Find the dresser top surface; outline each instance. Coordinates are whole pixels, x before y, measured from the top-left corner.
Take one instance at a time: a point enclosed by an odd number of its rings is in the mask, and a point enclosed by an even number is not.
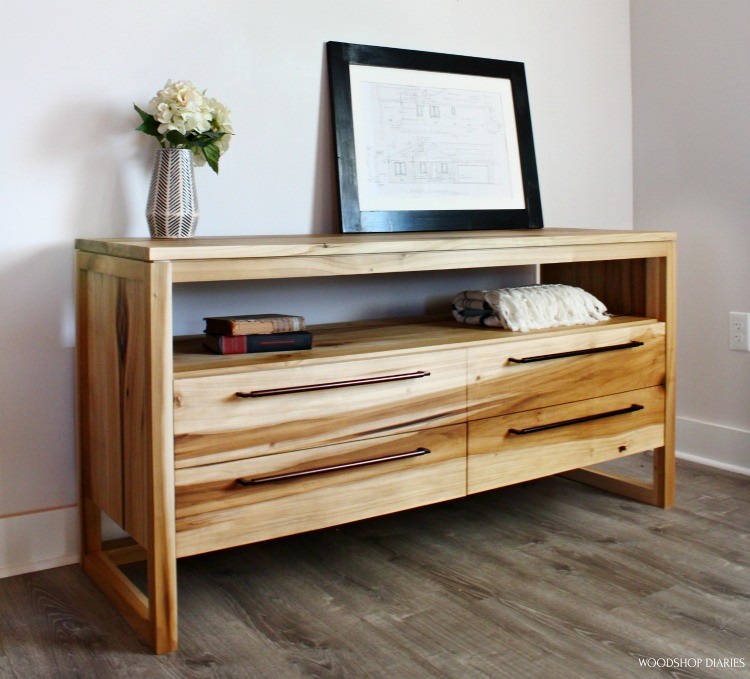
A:
[[[76,239],[76,250],[144,261],[158,261],[315,256],[336,255],[353,255],[439,251],[502,249],[519,248],[675,241],[675,232],[654,231],[544,228],[546,229],[460,232],[428,232],[258,236],[197,237],[186,240],[134,238],[106,239]]]

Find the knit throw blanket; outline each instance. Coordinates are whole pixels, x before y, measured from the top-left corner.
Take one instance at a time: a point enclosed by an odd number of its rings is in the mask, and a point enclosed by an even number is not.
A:
[[[501,289],[464,291],[454,297],[452,313],[455,319],[462,323],[495,327],[524,332],[530,330],[561,326],[590,325],[609,318],[605,305],[594,296],[580,288],[561,284],[545,284]]]

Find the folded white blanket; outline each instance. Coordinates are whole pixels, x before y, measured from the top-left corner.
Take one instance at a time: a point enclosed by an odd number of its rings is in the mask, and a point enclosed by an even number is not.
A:
[[[453,315],[456,320],[463,323],[495,327],[524,332],[529,330],[561,326],[588,325],[607,319],[606,306],[594,296],[580,288],[561,284],[545,284],[493,290],[463,291],[453,298]]]

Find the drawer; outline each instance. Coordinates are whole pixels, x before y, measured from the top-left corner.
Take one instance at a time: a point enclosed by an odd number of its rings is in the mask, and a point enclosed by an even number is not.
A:
[[[470,419],[479,419],[663,384],[665,373],[665,324],[656,322],[648,325],[606,328],[547,337],[539,335],[491,346],[468,349],[468,394]]]
[[[235,374],[177,379],[174,385],[175,462],[178,468],[327,445],[361,437],[370,437],[465,421],[466,395],[466,350],[445,351]]]
[[[664,387],[654,387],[640,390],[470,422],[468,428],[468,492],[473,493],[583,467],[619,457],[664,446]]]
[[[231,462],[176,470],[177,556],[183,556],[298,533],[459,497],[466,495],[466,424],[432,429]]]

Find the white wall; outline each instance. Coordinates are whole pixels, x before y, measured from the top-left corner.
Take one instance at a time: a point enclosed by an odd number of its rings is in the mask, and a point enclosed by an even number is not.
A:
[[[634,199],[636,228],[675,230],[678,234],[678,450],[750,472],[750,354],[728,350],[728,311],[750,311],[750,52],[750,4],[745,0],[725,0],[713,3],[697,0],[632,1],[633,112],[634,126]]]
[[[323,43],[333,40],[516,60],[526,63],[545,221],[549,227],[632,228],[632,193],[629,7],[627,0],[299,0],[257,1],[137,0],[115,3],[87,0],[71,3],[38,0],[1,4],[0,23],[5,28],[0,50],[6,96],[0,189],[4,213],[3,256],[0,266],[0,374],[0,517],[72,505],[76,499],[73,397],[72,240],[76,237],[146,236],[143,215],[154,141],[131,130],[138,122],[131,103],[144,104],[167,78],[189,78],[233,109],[236,134],[230,153],[221,161],[221,176],[199,169],[197,181],[202,214],[198,235],[330,232],[337,228]],[[465,278],[441,275],[379,279],[376,292],[366,292],[359,281],[332,282],[325,289],[334,299],[327,306],[313,301],[322,288],[307,288],[297,301],[294,287],[204,286],[191,303],[183,291],[177,295],[176,331],[199,331],[201,315],[239,310],[252,295],[318,320],[359,315],[409,313],[466,285],[499,280],[482,272]],[[36,560],[49,564],[55,557],[47,553]]]

